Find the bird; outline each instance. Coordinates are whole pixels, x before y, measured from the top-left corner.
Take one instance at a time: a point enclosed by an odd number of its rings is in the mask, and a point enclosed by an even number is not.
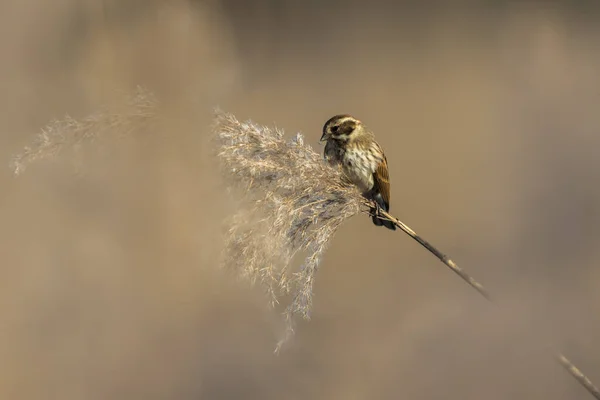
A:
[[[374,133],[359,120],[349,114],[340,114],[332,117],[324,124],[320,142],[325,142],[324,157],[329,164],[341,168],[345,178],[358,187],[364,197],[375,202],[378,207],[388,212],[390,208],[390,181],[387,160],[382,148],[375,140]],[[379,217],[377,208],[371,208],[372,221],[377,226],[384,226],[389,229],[396,230],[396,226],[393,222]]]

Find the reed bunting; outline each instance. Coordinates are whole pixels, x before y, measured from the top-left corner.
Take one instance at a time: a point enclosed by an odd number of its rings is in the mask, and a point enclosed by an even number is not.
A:
[[[375,140],[374,134],[360,121],[349,115],[343,114],[332,117],[325,123],[320,141],[326,141],[324,156],[328,163],[333,166],[340,166],[346,178],[358,187],[366,198],[375,201],[377,205],[387,212],[389,211],[390,197],[390,185],[387,161],[383,150]],[[373,223],[378,226],[383,226],[394,231],[396,227],[393,222],[378,217],[378,209],[372,208],[371,211]]]

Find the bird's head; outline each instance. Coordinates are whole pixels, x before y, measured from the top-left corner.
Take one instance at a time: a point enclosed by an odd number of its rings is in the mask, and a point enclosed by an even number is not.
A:
[[[347,142],[362,129],[362,123],[358,119],[346,114],[340,114],[342,115],[337,115],[331,118],[325,123],[320,141],[323,142],[331,139],[342,142]]]

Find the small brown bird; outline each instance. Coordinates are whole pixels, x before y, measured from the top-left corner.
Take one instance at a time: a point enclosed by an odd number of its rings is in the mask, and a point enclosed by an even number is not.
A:
[[[345,176],[363,192],[363,196],[374,201],[385,211],[389,212],[390,196],[390,186],[387,160],[381,147],[375,140],[374,134],[359,120],[347,114],[341,114],[331,118],[325,123],[320,141],[327,141],[323,155],[330,165],[336,166],[340,165]],[[379,218],[376,209],[371,209],[373,223],[378,226],[384,226],[392,230],[397,229],[393,222]]]

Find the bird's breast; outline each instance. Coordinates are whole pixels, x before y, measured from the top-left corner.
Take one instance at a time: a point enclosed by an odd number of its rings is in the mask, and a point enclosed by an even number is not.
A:
[[[343,155],[342,160],[343,169],[348,178],[363,191],[370,191],[374,185],[373,174],[376,168],[376,164],[370,158],[366,152],[349,149],[347,149]]]

